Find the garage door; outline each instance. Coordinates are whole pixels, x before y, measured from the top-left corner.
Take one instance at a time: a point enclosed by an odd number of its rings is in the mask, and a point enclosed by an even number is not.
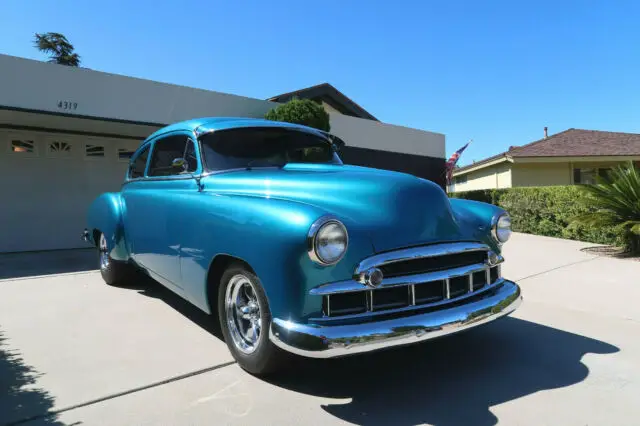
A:
[[[81,241],[80,235],[85,226],[87,209],[92,201],[102,192],[118,191],[125,175],[129,156],[139,146],[140,140],[122,139],[111,139],[39,132],[10,131],[2,130],[0,136],[0,252],[62,249],[86,247],[86,243]]]

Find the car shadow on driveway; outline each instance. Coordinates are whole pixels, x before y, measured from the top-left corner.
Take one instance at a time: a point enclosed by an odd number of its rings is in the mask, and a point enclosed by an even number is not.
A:
[[[217,318],[207,314],[196,307],[192,304],[160,284],[146,275],[141,273],[136,273],[125,289],[137,291],[141,295],[161,300],[204,330],[211,334],[222,341],[223,337]]]
[[[329,398],[351,398],[351,402],[322,406],[326,412],[340,419],[354,424],[369,425],[411,425],[427,423],[440,426],[463,425],[485,426],[496,424],[498,420],[489,408],[540,391],[569,386],[583,381],[589,374],[587,366],[580,361],[586,353],[609,354],[620,351],[617,347],[597,340],[516,318],[509,317],[476,329],[417,345],[372,354],[325,361],[298,359],[292,373],[269,379],[272,384],[300,393]]]
[[[605,342],[513,317],[507,317],[492,323],[454,335],[415,345],[374,353],[329,360],[321,360],[293,357],[287,370],[265,379],[270,384],[296,392],[321,397],[341,399],[350,398],[352,402],[331,404],[322,407],[327,413],[347,422],[363,425],[411,425],[427,423],[441,426],[466,425],[483,426],[494,425],[499,421],[490,409],[494,406],[542,391],[570,386],[585,380],[589,374],[589,369],[581,360],[585,354],[610,354],[619,352],[619,348]],[[217,338],[223,340],[217,321],[154,281],[144,277],[132,288],[142,295],[159,299]]]

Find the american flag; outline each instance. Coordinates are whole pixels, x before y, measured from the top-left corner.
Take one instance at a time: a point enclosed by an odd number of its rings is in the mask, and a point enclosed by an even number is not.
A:
[[[452,178],[452,174],[455,166],[462,153],[468,146],[471,142],[471,139],[469,142],[452,154],[452,155],[449,159],[446,164],[446,171],[447,183],[450,183]]]

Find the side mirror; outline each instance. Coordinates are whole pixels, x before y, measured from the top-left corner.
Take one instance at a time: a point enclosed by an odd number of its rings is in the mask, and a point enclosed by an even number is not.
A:
[[[183,158],[176,158],[172,161],[171,166],[173,169],[177,169],[181,171],[186,171],[188,167],[187,164],[186,160]]]

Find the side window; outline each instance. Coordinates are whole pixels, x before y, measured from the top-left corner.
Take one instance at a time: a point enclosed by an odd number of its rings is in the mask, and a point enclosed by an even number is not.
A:
[[[144,176],[146,166],[149,153],[149,145],[147,145],[134,159],[130,166],[129,173],[129,178],[139,178]]]
[[[169,176],[195,172],[197,169],[197,159],[193,142],[186,136],[181,135],[179,136],[172,136],[156,141],[154,145],[149,171],[149,176]],[[184,167],[174,167],[173,162],[177,159],[184,159]]]
[[[184,157],[187,163],[187,172],[195,172],[198,167],[197,158],[195,150],[195,146],[194,142],[190,139],[188,139]]]

